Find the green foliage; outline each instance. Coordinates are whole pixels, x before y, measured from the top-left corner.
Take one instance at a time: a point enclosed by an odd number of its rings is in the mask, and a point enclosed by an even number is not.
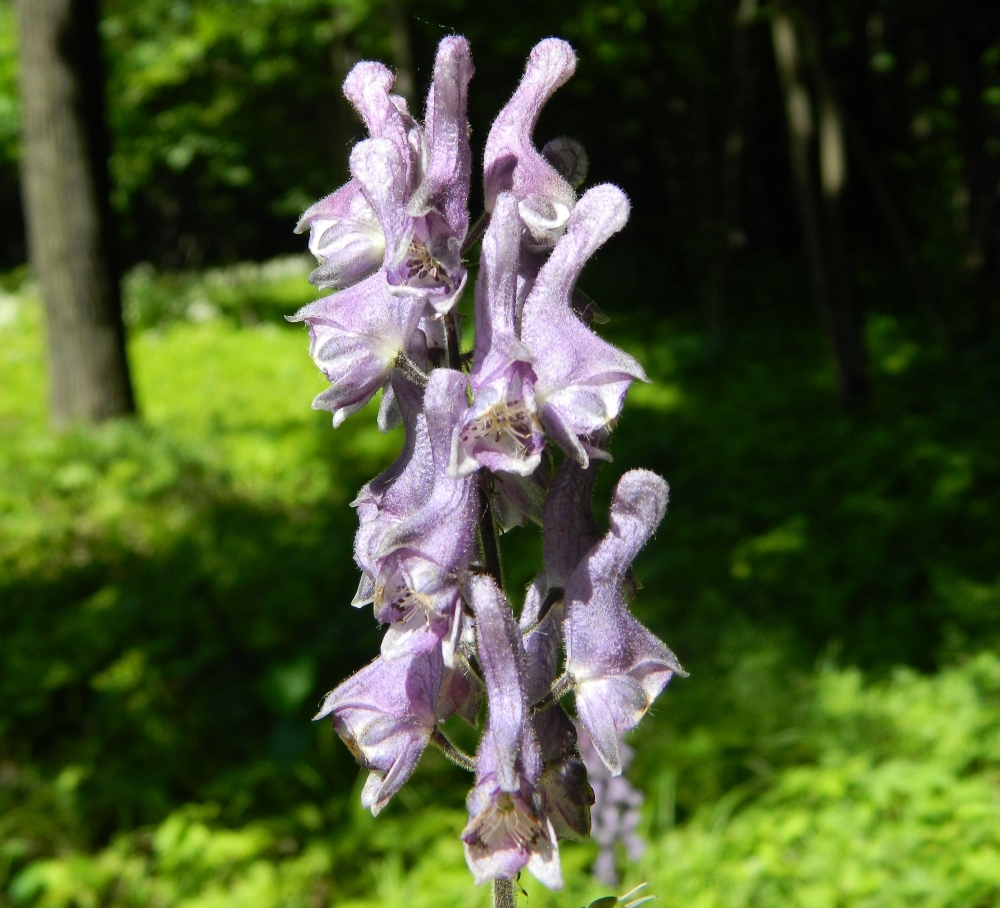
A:
[[[657,840],[643,861],[665,905],[708,906],[929,906],[977,906],[997,904],[1000,892],[1000,659],[989,653],[931,679],[900,669],[887,684],[865,687],[858,672],[825,670],[818,678],[810,708],[811,722],[799,732],[816,753],[815,762],[775,771],[760,782],[764,792],[740,810],[750,792],[737,789],[682,827]]]
[[[9,166],[18,160],[19,105],[17,99],[16,31],[15,27],[13,7],[10,0],[0,0],[0,167]]]
[[[1000,899],[1000,659],[990,653],[931,679],[903,669],[882,685],[865,685],[858,671],[826,668],[809,684],[803,701],[809,720],[796,731],[813,753],[812,759],[770,770],[755,786],[735,789],[684,825],[653,835],[650,850],[632,872],[648,880],[663,906],[858,906],[974,908]],[[417,802],[374,820],[355,808],[322,810],[307,802],[280,818],[226,828],[215,805],[188,805],[153,828],[123,835],[95,854],[69,854],[32,863],[13,880],[10,904],[54,908],[100,904],[110,906],[287,906],[307,904],[350,906],[482,906],[487,893],[471,887],[457,838],[463,813]],[[563,844],[568,890],[553,894],[522,877],[530,905],[615,904],[584,872],[591,848]]]
[[[0,703],[0,906],[261,905],[485,905],[486,893],[471,886],[459,840],[467,779],[436,754],[426,754],[414,780],[376,821],[360,811],[355,763],[327,725],[308,724],[319,695],[372,657],[379,637],[369,612],[346,607],[358,578],[350,557],[356,518],[347,505],[360,485],[391,460],[401,440],[379,435],[369,411],[336,430],[307,404],[324,383],[306,356],[306,332],[279,319],[311,298],[304,259],[290,259],[197,275],[134,270],[125,283],[132,355],[143,420],[54,435],[47,431],[40,305],[21,274],[0,279]],[[617,465],[600,482],[598,513],[614,475],[634,465],[652,466],[671,480],[672,510],[638,566],[637,613],[675,647],[692,678],[673,683],[636,736],[635,780],[647,794],[643,829],[652,849],[625,881],[647,879],[663,905],[984,905],[996,902],[1000,669],[994,657],[962,658],[999,640],[998,459],[997,362],[946,360],[907,319],[885,311],[868,322],[878,390],[874,413],[854,422],[837,411],[822,350],[806,318],[754,316],[722,359],[685,320],[649,311],[642,269],[619,259],[612,271],[587,273],[584,287],[609,311],[614,338],[643,360],[655,384],[635,388],[613,444]],[[586,905],[609,894],[588,877],[593,847],[565,846],[566,892],[552,896],[524,878],[531,905]],[[503,538],[511,587],[526,581],[537,533],[516,530]],[[932,677],[890,668],[899,661],[944,672]],[[784,295],[779,275],[759,286]]]
[[[312,299],[303,279],[313,265],[312,257],[290,256],[259,264],[249,263],[194,272],[159,272],[148,264],[137,266],[125,276],[124,294],[127,301],[126,321],[131,328],[161,327],[179,320],[202,322],[221,317],[249,327],[264,321],[279,322]]]

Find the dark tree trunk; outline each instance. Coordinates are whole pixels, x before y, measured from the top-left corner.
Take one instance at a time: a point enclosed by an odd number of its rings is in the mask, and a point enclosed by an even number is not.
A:
[[[785,102],[792,176],[814,293],[828,333],[836,362],[839,394],[845,407],[854,409],[864,406],[870,397],[870,385],[861,325],[847,279],[848,270],[843,240],[839,208],[846,159],[841,118],[818,62],[813,61],[820,87],[816,105],[803,74],[801,42],[790,16],[778,6],[772,16],[772,40],[776,65]],[[819,114],[819,154],[814,154],[816,106]]]
[[[22,113],[22,184],[30,261],[40,285],[46,316],[50,378],[51,418],[56,425],[96,421],[136,411],[125,350],[114,228],[108,193],[107,140],[104,118],[104,81],[99,40],[97,0],[18,0]]]

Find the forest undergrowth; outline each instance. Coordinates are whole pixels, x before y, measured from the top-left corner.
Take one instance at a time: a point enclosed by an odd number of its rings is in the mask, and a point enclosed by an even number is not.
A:
[[[305,333],[281,318],[310,299],[307,261],[297,258],[187,275],[133,269],[126,284],[132,362],[143,419],[55,435],[45,427],[44,339],[38,300],[19,274],[0,282],[0,906],[71,906],[486,905],[489,894],[470,886],[458,837],[463,821],[461,772],[428,752],[408,789],[375,821],[359,808],[357,767],[329,727],[308,722],[321,695],[374,653],[379,635],[369,612],[349,608],[357,577],[350,554],[356,517],[348,505],[361,483],[393,460],[401,439],[380,435],[367,411],[336,430],[308,405],[323,384],[307,355]],[[635,387],[611,448],[618,464],[597,487],[600,514],[614,473],[643,464],[671,482],[671,504],[664,525],[637,563],[639,617],[672,645],[691,677],[673,681],[640,734],[631,778],[644,792],[645,858],[623,870],[623,890],[645,879],[664,906],[983,906],[1000,904],[1000,608],[1000,358],[980,349],[946,354],[894,308],[869,313],[867,336],[877,391],[871,411],[848,418],[836,404],[831,371],[812,311],[783,302],[787,288],[761,281],[718,344],[641,287],[596,271],[584,285],[612,317],[609,337],[641,359],[653,383]],[[596,853],[588,844],[562,848],[569,890],[552,895],[526,881],[529,906],[578,906],[606,892],[586,872]],[[517,591],[540,540],[530,527],[504,536],[508,586]]]

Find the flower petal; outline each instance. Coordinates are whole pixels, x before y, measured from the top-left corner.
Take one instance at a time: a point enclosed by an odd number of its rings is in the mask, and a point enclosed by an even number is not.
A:
[[[564,226],[576,199],[573,188],[533,145],[532,134],[543,106],[557,89],[571,77],[576,68],[576,56],[570,44],[551,37],[539,43],[532,50],[522,79],[515,93],[493,123],[486,143],[484,161],[484,183],[487,212],[492,212],[500,192],[511,189],[524,205],[521,214],[533,233],[536,244],[550,248]]]
[[[289,321],[306,321],[310,328],[310,355],[333,385],[314,399],[313,408],[332,410],[334,426],[339,426],[347,416],[362,408],[389,378],[400,354],[406,351],[423,309],[423,301],[409,297],[399,297],[390,293],[382,275],[377,274],[354,286],[301,308]]]
[[[468,229],[468,196],[471,166],[467,113],[467,88],[474,72],[468,41],[464,37],[452,36],[442,40],[438,48],[432,85],[428,97],[425,124],[429,154],[427,171],[410,201],[409,210],[412,216],[420,216],[432,209],[439,210],[456,236],[463,240]]]

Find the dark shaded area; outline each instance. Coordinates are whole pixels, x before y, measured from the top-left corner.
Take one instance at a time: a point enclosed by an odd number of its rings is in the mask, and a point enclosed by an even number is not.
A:
[[[805,266],[787,148],[785,117],[769,29],[779,6],[736,0],[539,3],[517,16],[456,0],[419,5],[375,2],[346,7],[320,0],[243,5],[230,0],[146,0],[139,4],[108,1],[103,25],[113,145],[114,202],[123,222],[123,259],[179,268],[265,257],[302,248],[289,229],[304,206],[337,186],[345,174],[346,150],[362,129],[337,88],[351,61],[364,57],[395,61],[402,81],[424,91],[437,41],[452,30],[470,36],[477,62],[470,112],[474,147],[481,149],[491,118],[515,86],[526,52],[542,35],[557,34],[575,43],[581,62],[577,75],[542,115],[540,138],[567,132],[583,141],[592,159],[591,182],[614,180],[626,189],[636,203],[629,242],[651,257],[658,285],[679,289],[689,308],[702,307],[713,331],[724,330],[727,309],[740,302],[714,279],[731,262],[778,256],[791,270]],[[831,98],[846,142],[846,183],[839,204],[851,290],[864,307],[874,301],[864,273],[893,274],[946,331],[964,338],[991,330],[998,287],[997,185],[1000,171],[1000,11],[986,0],[908,2],[840,0],[831,4],[788,3],[780,7],[793,23],[814,120],[811,143],[822,138],[821,106]],[[14,198],[16,140],[8,133],[0,151],[0,196]],[[24,257],[14,211],[0,261],[13,266]]]

